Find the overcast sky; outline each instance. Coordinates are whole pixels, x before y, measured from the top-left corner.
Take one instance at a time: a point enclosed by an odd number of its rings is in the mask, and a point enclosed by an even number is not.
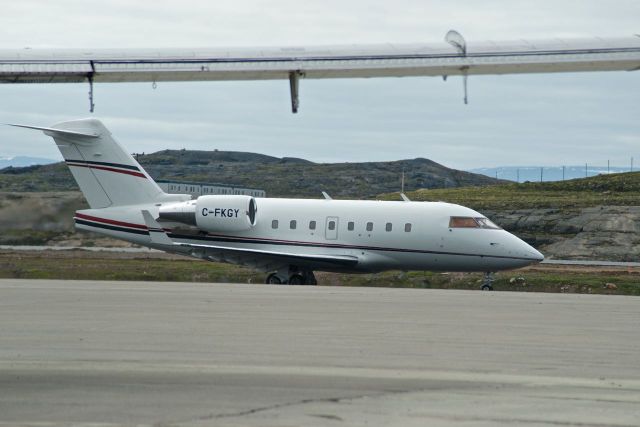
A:
[[[296,116],[290,113],[288,81],[160,83],[154,91],[150,84],[96,84],[96,117],[101,119],[131,152],[152,152],[167,148],[217,149],[259,152],[272,155],[301,157],[320,162],[397,160],[424,156],[450,167],[465,169],[484,166],[597,164],[628,165],[631,155],[640,160],[640,71],[549,75],[473,76],[469,80],[470,105],[463,105],[461,78],[427,78],[324,80],[301,80],[301,110]],[[612,37],[640,33],[640,0],[439,1],[417,0],[230,1],[64,0],[50,1],[21,0],[3,3],[0,18],[0,48],[46,47],[75,48],[266,46],[441,41],[448,29],[458,29],[469,41],[601,36]],[[58,121],[88,117],[87,84],[66,85],[0,85],[0,122],[50,125]],[[61,158],[52,141],[40,133],[0,127],[0,157],[21,155]]]

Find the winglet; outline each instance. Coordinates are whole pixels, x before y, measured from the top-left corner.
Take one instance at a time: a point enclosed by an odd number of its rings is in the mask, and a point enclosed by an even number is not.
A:
[[[46,135],[52,136],[56,134],[63,136],[79,136],[92,138],[96,138],[100,136],[99,134],[95,133],[86,133],[75,131],[45,127],[32,126],[28,125],[14,124],[9,124],[9,123],[5,125],[16,127],[31,129],[39,130],[43,131]]]
[[[152,243],[166,245],[173,245],[174,243],[168,236],[164,230],[151,215],[148,210],[141,210],[146,225],[148,229],[151,240]]]
[[[322,191],[322,194],[325,200],[332,200],[331,196],[327,193],[324,191]]]
[[[408,202],[412,201],[403,193],[400,193],[400,195],[404,202]]]

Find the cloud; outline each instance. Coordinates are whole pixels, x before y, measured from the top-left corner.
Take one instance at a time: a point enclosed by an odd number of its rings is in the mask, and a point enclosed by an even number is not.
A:
[[[426,157],[452,167],[467,168],[505,164],[533,164],[550,165],[617,162],[625,165],[639,147],[637,88],[640,72],[549,75],[487,76],[469,78],[470,106],[463,105],[461,79],[423,78],[301,81],[301,113],[291,115],[287,81],[184,83],[161,83],[155,91],[150,84],[96,84],[96,114],[131,151],[148,152],[167,148],[228,149],[307,158],[316,161],[360,161]],[[468,40],[627,35],[637,32],[638,1],[494,1],[349,1],[194,1],[183,3],[164,1],[111,1],[61,0],[54,2],[24,0],[3,5],[0,47],[129,47],[299,45],[394,42],[440,41],[449,28],[459,29]],[[0,121],[43,125],[88,116],[87,85],[0,85]],[[0,127],[0,156],[26,155],[59,158],[54,144],[41,133]]]
[[[553,37],[630,35],[638,31],[637,18],[640,14],[640,3],[635,0],[621,0],[605,2],[590,0],[540,1],[514,0],[510,1],[486,0],[480,3],[475,0],[444,1],[400,0],[392,2],[378,0],[363,1],[315,0],[302,2],[291,0],[252,1],[230,0],[176,2],[152,0],[127,1],[65,0],[46,2],[39,0],[23,0],[3,4],[3,23],[0,27],[0,46],[10,48],[23,46],[104,47],[279,45],[441,41],[448,29],[457,28],[471,40]]]

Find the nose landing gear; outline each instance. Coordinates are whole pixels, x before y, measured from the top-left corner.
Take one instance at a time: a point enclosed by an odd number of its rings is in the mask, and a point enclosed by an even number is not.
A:
[[[491,291],[494,289],[492,284],[493,284],[494,279],[495,280],[492,272],[486,272],[481,286],[481,290],[486,291]]]

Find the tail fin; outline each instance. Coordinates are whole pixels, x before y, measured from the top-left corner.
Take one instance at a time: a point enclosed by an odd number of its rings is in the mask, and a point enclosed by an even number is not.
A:
[[[177,197],[168,197],[138,163],[111,135],[107,128],[98,120],[90,118],[59,123],[49,128],[19,125],[15,126],[42,130],[46,134],[53,138],[91,208],[98,208],[158,202]]]

